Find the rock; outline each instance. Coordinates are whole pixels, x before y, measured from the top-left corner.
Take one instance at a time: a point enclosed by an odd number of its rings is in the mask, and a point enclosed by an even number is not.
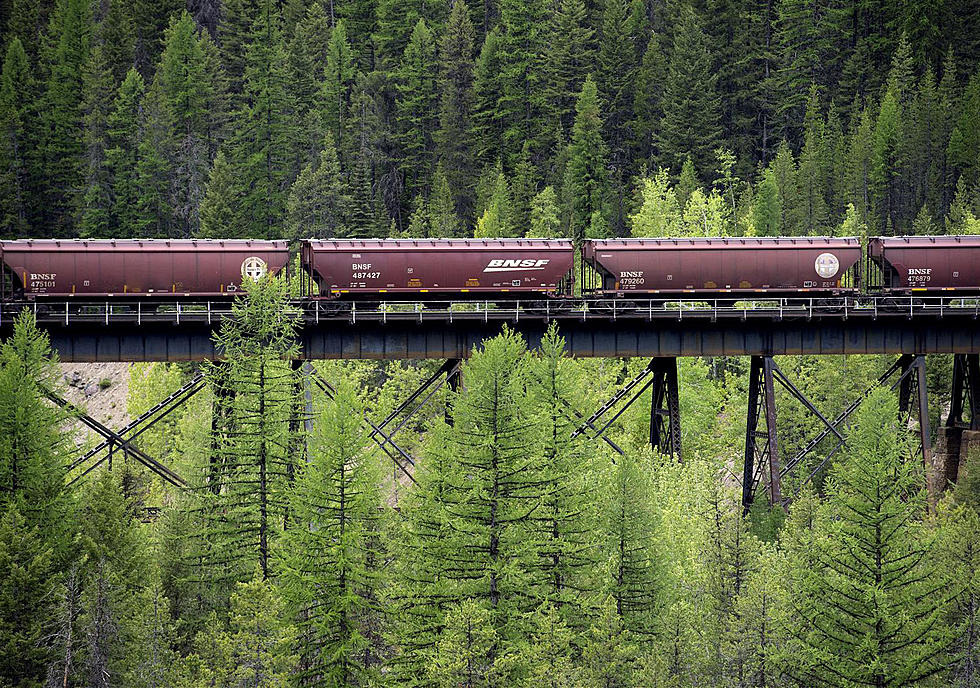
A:
[[[97,393],[99,389],[98,385],[94,383],[89,383],[84,389],[84,393],[86,397],[90,397]]]

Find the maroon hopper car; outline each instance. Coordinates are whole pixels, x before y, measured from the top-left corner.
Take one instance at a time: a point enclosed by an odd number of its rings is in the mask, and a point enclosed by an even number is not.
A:
[[[856,238],[807,237],[796,238],[740,237],[736,238],[621,239],[595,240],[583,245],[583,261],[598,273],[601,283],[586,284],[586,290],[610,295],[687,294],[710,294],[755,295],[767,293],[779,296],[807,294],[855,294],[860,288],[858,270],[862,253],[860,240]]]
[[[130,295],[177,297],[231,297],[239,290],[243,279],[256,278],[267,272],[276,273],[287,265],[289,258],[288,244],[284,241],[131,239],[123,240],[21,240],[0,242],[0,263],[4,268],[3,297],[125,297]]]
[[[405,300],[428,294],[465,299],[516,297],[532,294],[552,296],[566,294],[570,290],[574,253],[571,240],[517,239],[389,239],[341,240],[304,240],[302,264],[318,286],[321,298]]]
[[[868,288],[872,291],[879,290],[885,293],[938,292],[962,292],[974,294],[980,293],[980,236],[913,236],[909,237],[874,237],[869,240],[868,254],[869,262],[867,273],[869,280]]]

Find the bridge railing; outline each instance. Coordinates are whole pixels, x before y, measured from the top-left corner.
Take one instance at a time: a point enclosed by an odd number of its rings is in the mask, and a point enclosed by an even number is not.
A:
[[[373,302],[361,301],[302,300],[292,303],[296,317],[313,326],[322,322],[377,323],[415,321],[519,321],[523,319],[633,320],[762,318],[771,320],[810,318],[942,317],[949,315],[980,317],[980,298],[929,296],[869,296],[865,297],[682,299],[535,299],[402,302],[390,301]],[[106,326],[117,324],[141,325],[154,323],[214,325],[232,314],[231,303],[227,301],[73,300],[0,303],[0,327],[7,325],[25,308],[33,311],[38,322],[63,326],[100,324]]]

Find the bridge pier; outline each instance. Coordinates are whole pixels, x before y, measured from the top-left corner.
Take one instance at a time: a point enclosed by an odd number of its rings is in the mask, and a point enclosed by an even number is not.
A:
[[[663,456],[675,456],[678,461],[682,461],[680,415],[678,389],[677,360],[675,357],[653,359],[650,429],[649,439],[651,446]]]
[[[774,374],[775,364],[771,356],[752,356],[750,364],[747,420],[743,471],[742,494],[743,509],[747,512],[754,500],[756,486],[765,481],[770,505],[780,504],[782,500],[776,419],[776,404],[774,390]],[[765,430],[759,430],[760,419],[765,422]]]
[[[953,362],[950,411],[943,426],[938,429],[935,452],[931,462],[930,495],[935,502],[949,486],[962,480],[970,469],[970,464],[979,459],[980,441],[980,357],[976,354],[955,354]]]

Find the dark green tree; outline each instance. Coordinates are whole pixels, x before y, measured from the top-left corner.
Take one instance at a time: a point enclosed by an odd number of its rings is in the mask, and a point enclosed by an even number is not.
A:
[[[433,136],[438,125],[438,104],[436,46],[432,33],[421,18],[413,30],[399,69],[397,115],[399,134],[401,169],[404,180],[404,190],[410,199],[419,194],[427,195],[432,172],[434,147]]]
[[[120,237],[138,237],[142,228],[138,212],[138,208],[142,190],[139,177],[139,146],[143,124],[142,108],[145,89],[143,79],[135,69],[131,69],[119,89],[107,124],[109,144],[106,154],[106,163],[112,179],[112,224],[115,229],[114,234]]]
[[[348,232],[347,224],[352,200],[342,174],[332,136],[328,135],[318,160],[307,165],[293,184],[287,204],[287,237],[294,239],[312,237],[328,238],[346,236]]]
[[[19,38],[14,37],[8,44],[0,78],[0,157],[0,230],[6,236],[25,235],[29,233],[35,218],[39,178],[38,161],[35,136],[37,132],[32,123],[35,117],[35,104],[36,90],[25,50]]]
[[[579,242],[588,234],[595,215],[601,216],[605,213],[608,196],[608,180],[606,148],[602,135],[602,122],[596,85],[590,75],[585,81],[576,106],[576,117],[569,152],[565,187],[571,198],[572,236]]]

